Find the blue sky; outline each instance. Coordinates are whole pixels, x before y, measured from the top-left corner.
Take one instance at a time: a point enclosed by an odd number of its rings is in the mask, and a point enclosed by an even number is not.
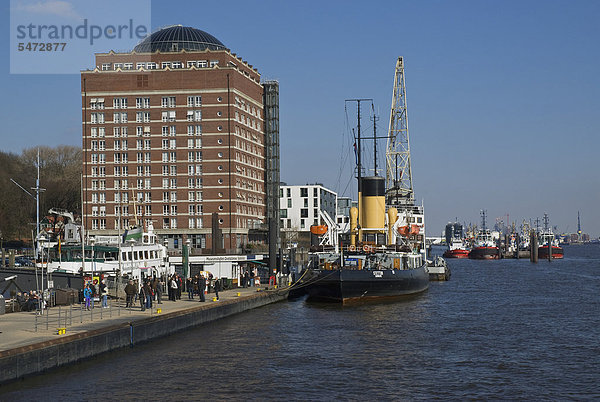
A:
[[[340,159],[350,152],[343,100],[350,98],[373,98],[379,118],[379,133],[387,131],[396,57],[404,56],[412,157],[413,183],[417,199],[425,202],[429,235],[439,233],[448,220],[478,223],[480,209],[487,209],[490,220],[510,214],[510,221],[541,217],[545,211],[560,231],[576,231],[577,210],[581,213],[583,230],[594,236],[600,235],[600,176],[598,172],[600,67],[599,36],[600,1],[481,1],[374,1],[370,2],[324,1],[289,2],[285,1],[238,2],[152,1],[152,29],[171,24],[189,25],[209,32],[261,72],[263,79],[279,79],[281,103],[281,179],[289,184],[322,183],[340,193],[354,186],[348,166],[340,175]],[[9,3],[2,3],[4,41],[0,42],[3,60],[0,66],[2,137],[1,150],[15,152],[34,145],[80,144],[79,78],[77,74],[10,75],[9,62]],[[372,127],[366,112],[363,127],[368,130]],[[77,66],[82,69],[92,66],[93,54],[86,65]],[[347,117],[354,126],[354,114]]]

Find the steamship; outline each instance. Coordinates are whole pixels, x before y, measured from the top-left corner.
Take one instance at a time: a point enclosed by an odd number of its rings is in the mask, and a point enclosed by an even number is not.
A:
[[[354,149],[356,153],[356,166],[358,193],[358,208],[352,207],[349,212],[350,224],[349,232],[340,236],[337,223],[322,211],[321,217],[325,224],[311,227],[311,252],[309,256],[309,268],[305,280],[309,301],[325,301],[346,303],[360,301],[394,299],[415,295],[427,290],[429,285],[429,274],[427,268],[425,240],[424,207],[415,204],[413,194],[405,94],[403,57],[399,57],[396,64],[389,136],[377,137],[374,124],[373,136],[365,139],[374,141],[374,175],[363,177],[361,159],[361,101],[370,101],[361,99],[348,100],[357,103],[358,121]],[[386,178],[378,176],[377,163],[377,138],[386,138],[388,146],[386,153]]]
[[[402,208],[391,207],[385,210],[385,185],[383,177],[373,176],[362,178],[362,192],[359,193],[363,214],[359,218],[360,210],[354,207],[350,209],[350,229],[349,244],[329,247],[321,242],[317,244],[313,243],[309,264],[310,272],[304,283],[307,283],[308,300],[317,301],[328,301],[346,303],[358,301],[392,299],[417,294],[426,290],[429,285],[429,276],[426,266],[424,239],[424,221],[423,206],[406,205]],[[324,226],[311,226],[312,239],[322,239],[318,234],[323,232]]]

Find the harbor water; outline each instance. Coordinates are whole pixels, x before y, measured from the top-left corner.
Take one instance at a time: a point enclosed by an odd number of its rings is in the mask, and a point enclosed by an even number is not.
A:
[[[418,297],[393,303],[346,306],[307,303],[303,300],[279,303],[250,311],[130,349],[122,350],[1,387],[0,400],[101,400],[126,399],[179,400],[316,400],[517,399],[554,400],[600,398],[600,336],[600,245],[565,246],[565,259],[534,264],[526,260],[501,260],[495,261],[449,260],[452,276],[449,282],[432,282],[428,291]]]

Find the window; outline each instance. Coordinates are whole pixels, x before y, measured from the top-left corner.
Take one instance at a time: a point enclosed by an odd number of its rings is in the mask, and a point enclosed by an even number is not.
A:
[[[308,197],[308,189],[306,188],[301,188],[300,191],[300,196],[303,197]]]
[[[292,207],[292,200],[290,197],[287,201],[287,207],[290,208]]]
[[[202,119],[202,114],[200,110],[195,110],[194,113],[194,121],[201,121]]]
[[[101,71],[106,71],[110,70],[111,66],[111,63],[103,63],[101,69],[103,70]]]
[[[300,216],[303,218],[307,218],[308,216],[308,209],[306,208],[302,208],[300,211]]]

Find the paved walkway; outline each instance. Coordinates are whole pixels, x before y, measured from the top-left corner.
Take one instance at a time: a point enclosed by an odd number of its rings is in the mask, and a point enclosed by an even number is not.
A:
[[[159,314],[157,308],[161,309],[161,314],[189,309],[202,305],[215,305],[221,301],[247,296],[255,293],[261,288],[241,288],[218,292],[220,301],[213,301],[214,293],[206,294],[206,303],[200,303],[197,294],[194,300],[189,300],[187,293],[183,293],[181,300],[173,301],[163,300],[162,304],[153,303],[153,308],[142,312],[138,301],[135,308],[125,308],[125,302],[117,304],[115,300],[109,300],[110,308],[102,309],[99,303],[95,303],[95,308],[89,312],[79,305],[56,307],[51,308],[45,312],[43,316],[36,316],[36,312],[19,312],[0,315],[0,351],[16,348],[54,339],[61,336],[57,332],[58,328],[66,327],[66,334],[74,334],[122,323],[135,321]]]

